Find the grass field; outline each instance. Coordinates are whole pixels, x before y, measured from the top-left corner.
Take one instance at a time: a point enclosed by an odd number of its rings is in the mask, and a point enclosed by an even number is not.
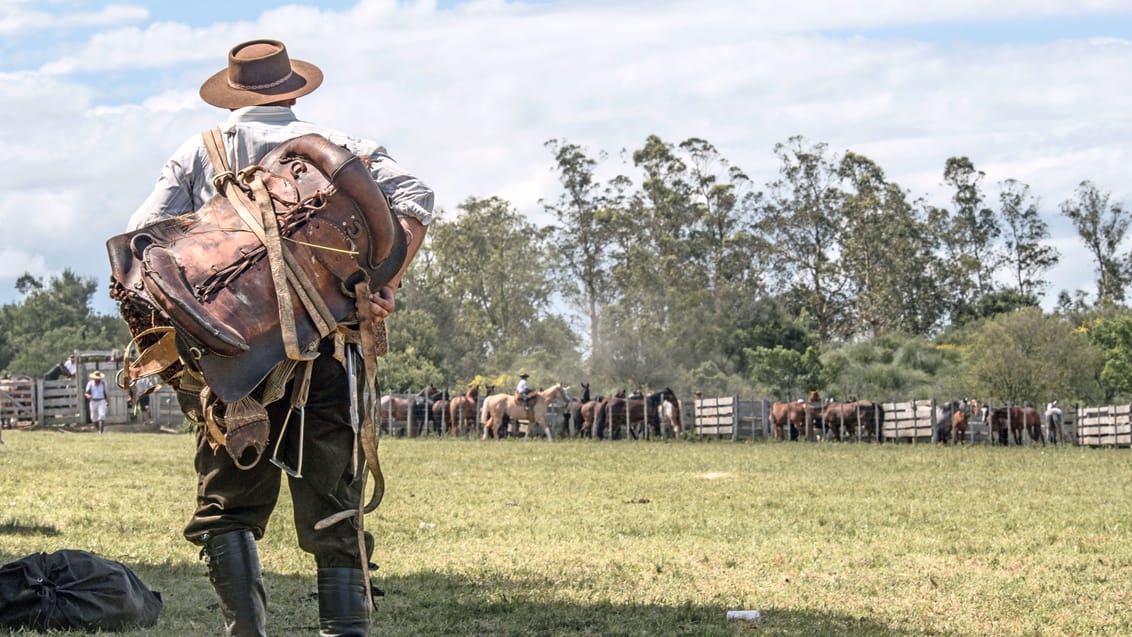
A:
[[[950,447],[899,445],[697,442],[500,441],[416,439],[384,439],[382,446],[388,489],[385,502],[366,522],[378,538],[376,582],[387,594],[377,605],[373,634],[392,636],[465,635],[888,635],[1132,635],[1132,452],[1126,449]],[[152,588],[162,592],[165,605],[158,627],[127,635],[221,635],[219,612],[197,552],[179,533],[191,510],[195,488],[189,435],[71,433],[6,431],[0,449],[0,562],[63,548],[82,549],[128,564]],[[313,560],[296,548],[286,493],[261,548],[269,600],[269,635],[315,635],[317,622]],[[728,609],[761,609],[762,623],[728,622]]]

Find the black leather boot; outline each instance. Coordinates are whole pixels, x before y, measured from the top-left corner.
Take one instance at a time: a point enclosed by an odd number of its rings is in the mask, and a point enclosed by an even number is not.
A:
[[[370,609],[367,597],[363,570],[354,568],[319,568],[317,573],[320,637],[364,637],[367,633],[370,622]]]
[[[209,578],[219,598],[227,635],[231,637],[266,637],[266,597],[258,554],[254,538],[250,531],[234,531],[206,538],[202,553],[208,567]]]

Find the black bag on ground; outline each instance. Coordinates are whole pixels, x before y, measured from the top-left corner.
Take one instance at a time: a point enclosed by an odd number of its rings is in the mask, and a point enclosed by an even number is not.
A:
[[[42,629],[72,629],[117,631],[154,625],[162,608],[161,594],[151,591],[126,565],[80,550],[60,550],[51,554],[37,553],[0,566],[0,627]]]

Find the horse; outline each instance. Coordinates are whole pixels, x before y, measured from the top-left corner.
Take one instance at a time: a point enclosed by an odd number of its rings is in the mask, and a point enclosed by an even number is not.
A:
[[[64,366],[62,362],[56,364],[47,372],[43,376],[43,380],[56,380],[62,377],[69,378],[75,377]]]
[[[597,414],[605,400],[604,396],[599,395],[593,400],[587,401],[582,403],[579,408],[579,412],[581,419],[581,423],[580,435],[584,437],[589,436],[596,437],[596,430],[593,426],[596,419]]]
[[[448,404],[450,431],[452,435],[461,435],[474,429],[479,395],[479,385],[471,385],[464,394],[451,399]]]
[[[867,400],[859,400],[850,402],[831,402],[825,408],[822,414],[822,420],[831,433],[832,438],[840,441],[843,428],[847,439],[860,435],[860,428],[864,427],[868,434],[864,439],[871,440],[880,440],[885,414],[883,407],[878,403]]]
[[[552,432],[546,424],[546,414],[549,403],[554,400],[567,401],[566,391],[559,383],[545,390],[529,393],[530,405],[529,411],[516,396],[509,394],[500,394],[488,396],[481,411],[481,417],[483,430],[482,439],[486,439],[490,428],[495,439],[499,439],[499,431],[505,416],[515,420],[526,420],[531,423],[540,425],[546,433],[548,440],[553,440]]]
[[[644,426],[648,427],[653,436],[660,436],[660,407],[662,402],[670,401],[677,402],[674,393],[667,387],[663,390],[647,394],[636,392],[628,398],[616,397],[606,400],[598,411],[594,425],[598,439],[603,437],[607,418],[612,428],[610,437],[614,439],[619,437],[619,427],[624,422],[627,426],[628,434],[634,439],[644,435]]]
[[[447,388],[442,391],[440,391],[438,397],[432,401],[430,409],[432,428],[439,434],[442,430],[445,422],[449,420],[448,413],[448,406],[450,402],[450,394]]]
[[[988,430],[992,435],[997,434],[997,442],[1001,445],[1009,445],[1009,440],[1008,436],[1012,436],[1016,445],[1022,445],[1022,432],[1024,424],[1024,419],[1021,407],[998,407],[992,408],[988,405],[985,409]]]
[[[1036,408],[1032,407],[1024,407],[1022,410],[1023,425],[1031,442],[1036,442],[1045,445],[1045,439],[1042,429],[1042,418]]]
[[[771,421],[774,440],[782,440],[788,433],[790,441],[802,437],[812,442],[815,438],[815,431],[821,424],[820,395],[817,391],[811,391],[808,396],[807,401],[775,402],[771,404]]]
[[[411,434],[418,432],[423,424],[432,419],[431,405],[444,395],[430,384],[415,395],[409,398],[402,398],[386,395],[380,400],[381,424],[386,431],[391,432],[392,422],[398,422],[412,423]]]
[[[967,443],[967,432],[969,425],[970,409],[965,400],[960,407],[952,413],[952,438],[953,444]]]
[[[662,397],[659,412],[662,434],[664,433],[665,429],[671,430],[673,436],[679,438],[682,432],[681,409],[680,403],[671,390],[666,388],[666,392]]]
[[[582,395],[580,399],[571,398],[567,403],[563,411],[562,436],[566,436],[570,431],[572,422],[576,432],[580,433],[583,427],[582,406],[591,401],[590,390],[589,384],[585,383],[580,383],[583,390]]]
[[[1045,420],[1048,431],[1049,440],[1051,444],[1057,444],[1063,440],[1064,434],[1062,429],[1063,415],[1061,408],[1057,406],[1056,400],[1046,405]]]

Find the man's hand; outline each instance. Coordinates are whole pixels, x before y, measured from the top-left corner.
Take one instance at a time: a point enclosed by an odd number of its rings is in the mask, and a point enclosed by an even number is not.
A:
[[[384,286],[379,290],[371,294],[369,298],[370,302],[370,310],[375,320],[383,320],[393,313],[395,306],[395,296],[396,292],[394,288],[390,286]]]

